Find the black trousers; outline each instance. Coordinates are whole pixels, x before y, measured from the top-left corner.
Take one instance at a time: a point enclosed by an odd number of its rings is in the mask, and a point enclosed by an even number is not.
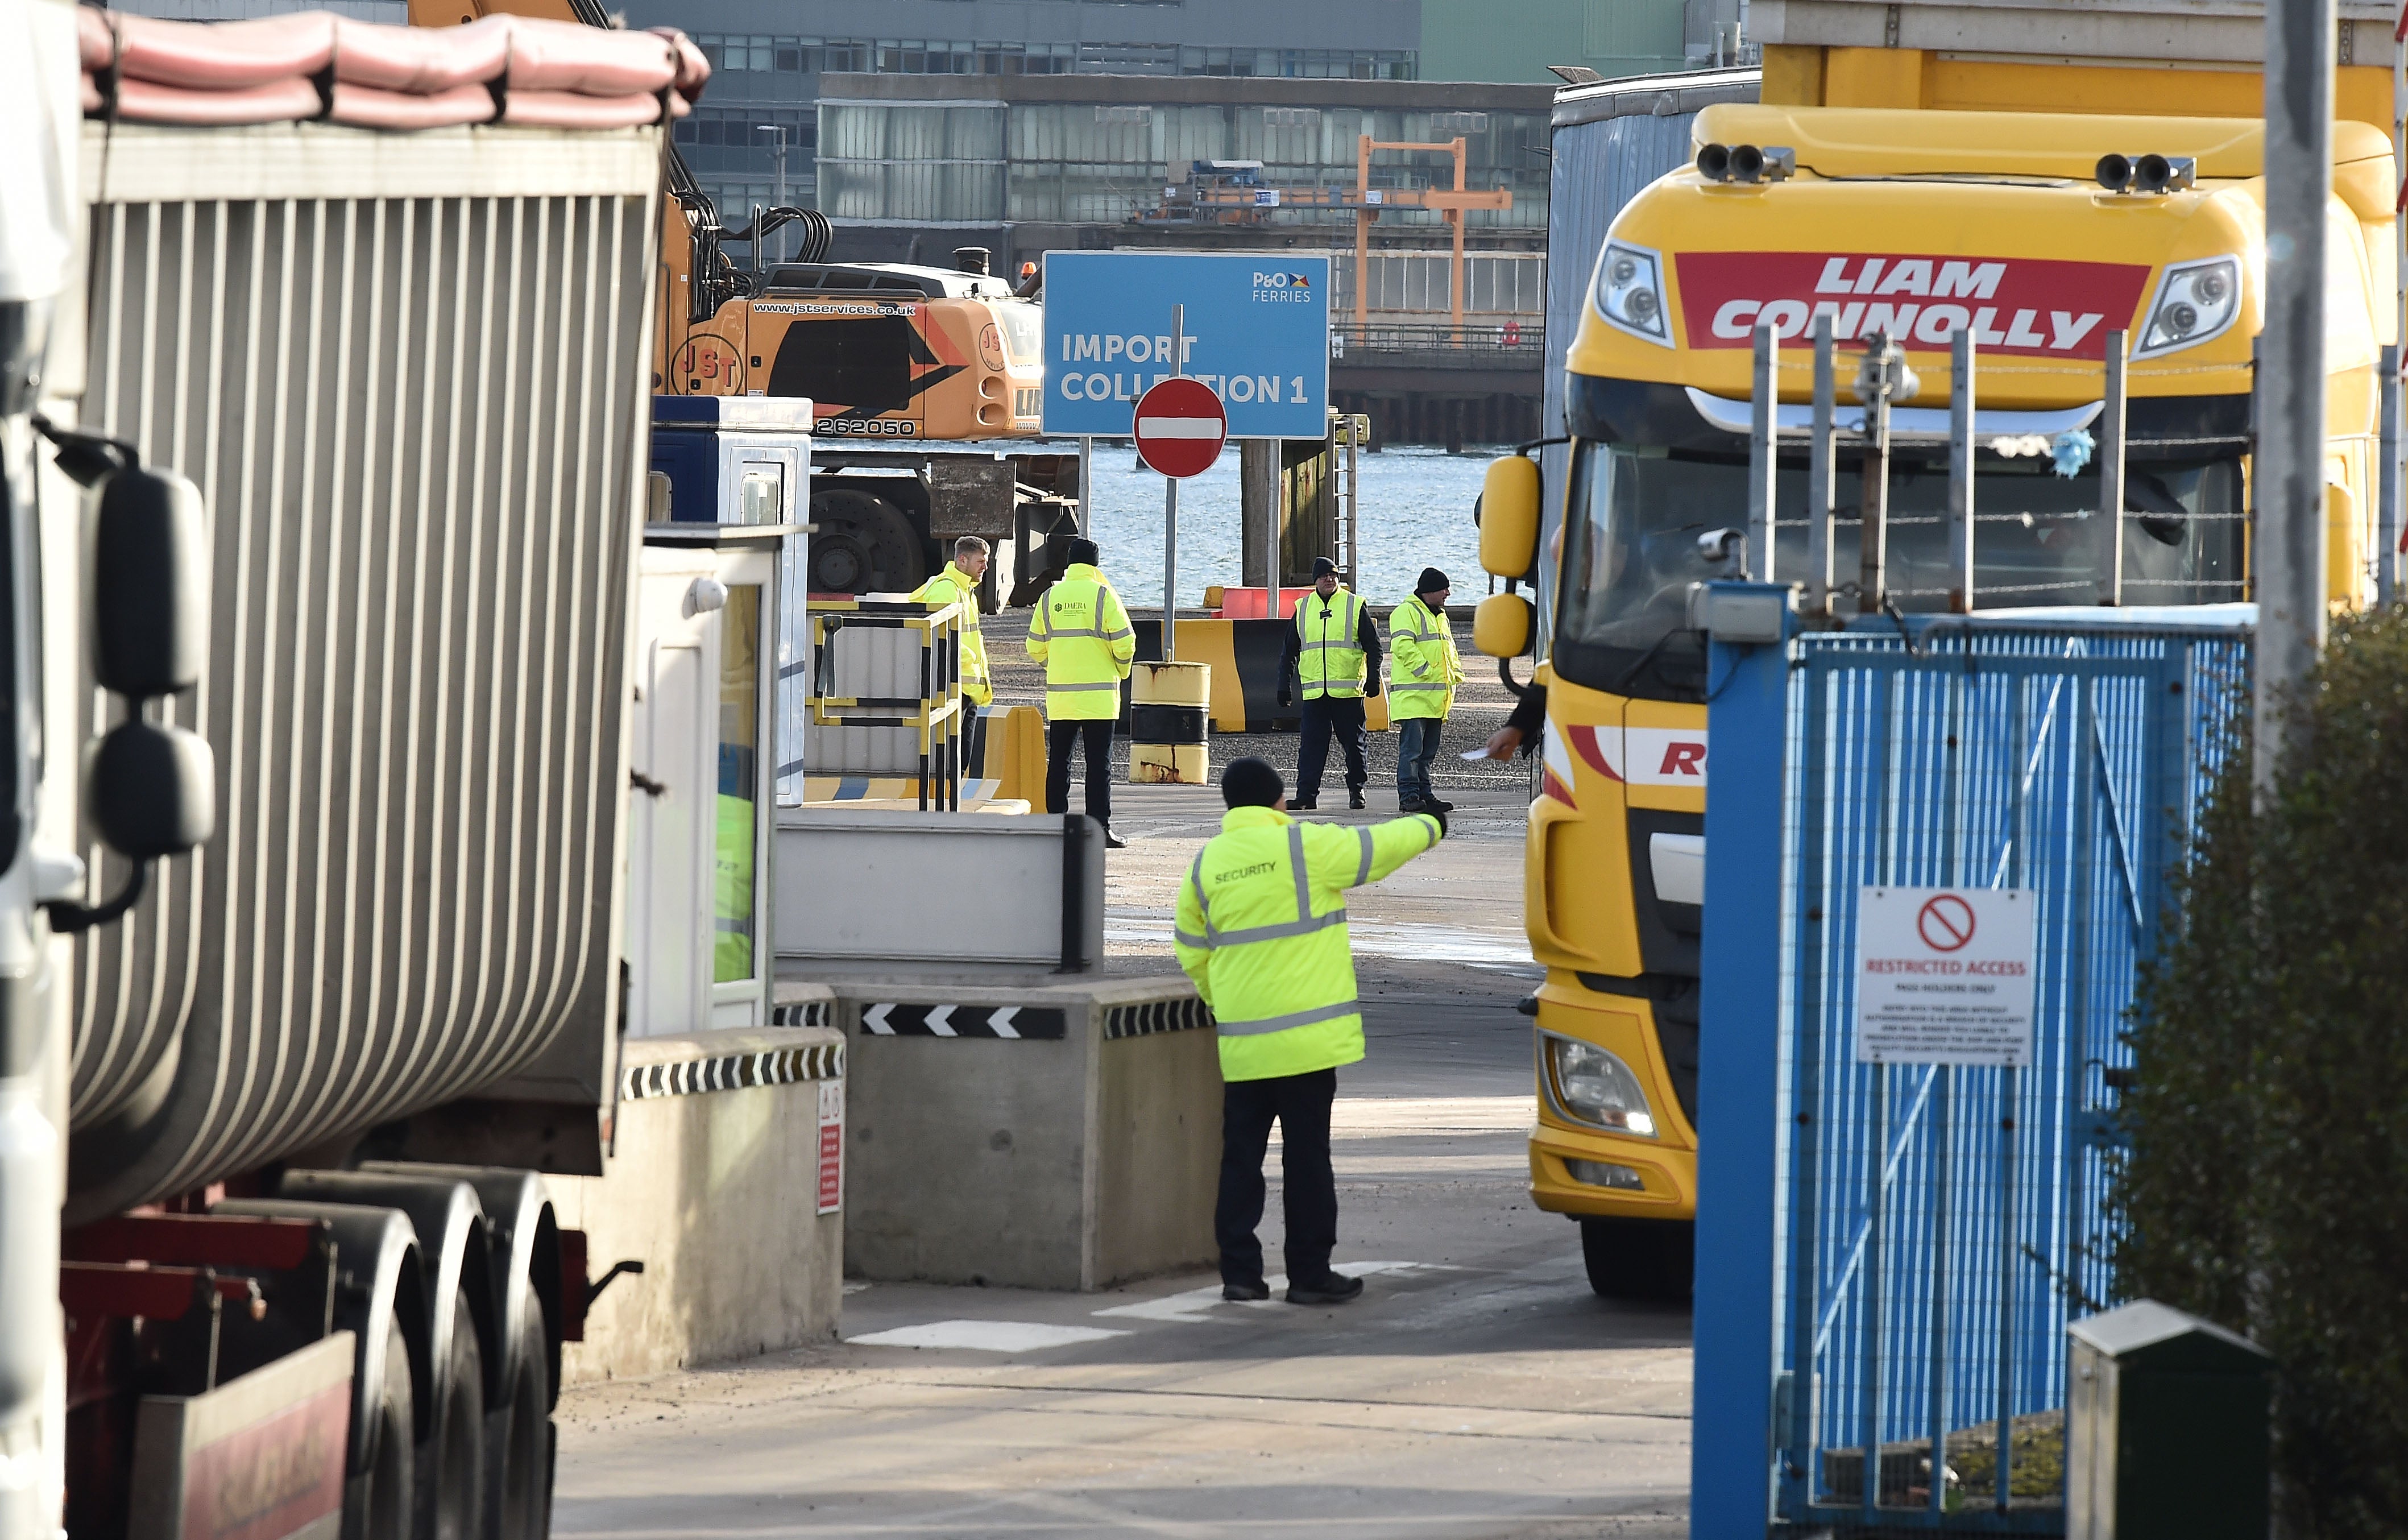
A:
[[[1252,1284],[1264,1279],[1264,1252],[1255,1232],[1267,1198],[1263,1164],[1274,1117],[1282,1128],[1286,1272],[1291,1284],[1322,1282],[1330,1274],[1330,1259],[1336,1241],[1337,1206],[1330,1150],[1330,1128],[1337,1071],[1328,1069],[1297,1075],[1227,1083],[1225,1087],[1224,1139],[1215,1226],[1225,1283]]]
[[[1074,743],[1083,739],[1086,773],[1084,813],[1109,828],[1111,817],[1111,750],[1114,724],[1111,718],[1047,722],[1047,811],[1059,813],[1068,812],[1071,750]]]
[[[1300,707],[1297,798],[1306,800],[1316,799],[1326,761],[1330,738],[1335,732],[1345,758],[1347,785],[1351,791],[1360,791],[1368,782],[1368,742],[1364,700],[1359,698],[1324,698],[1305,699]]]

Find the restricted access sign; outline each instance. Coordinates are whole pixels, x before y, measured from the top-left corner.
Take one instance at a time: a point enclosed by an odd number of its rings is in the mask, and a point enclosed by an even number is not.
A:
[[[1226,435],[1226,416],[1222,402],[1210,386],[1197,380],[1182,377],[1166,380],[1148,388],[1136,403],[1134,424],[1136,449],[1147,466],[1165,476],[1182,479],[1197,476],[1211,467],[1221,453]]]
[[[1856,1057],[1858,1063],[1914,1063],[2025,1067],[2033,1041],[2036,893],[2024,889],[1867,887],[1860,890],[1857,928]]]

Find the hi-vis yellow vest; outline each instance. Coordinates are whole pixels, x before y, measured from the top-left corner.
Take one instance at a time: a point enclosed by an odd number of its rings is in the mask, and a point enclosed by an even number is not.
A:
[[[1306,1073],[1359,1060],[1365,1051],[1347,926],[1344,890],[1383,878],[1439,842],[1440,826],[1427,813],[1356,827],[1298,822],[1272,808],[1240,806],[1226,813],[1221,832],[1200,850],[1179,893],[1174,935],[1177,958],[1216,1019],[1224,1080],[1238,1081]]]
[[[1390,619],[1389,712],[1392,719],[1443,718],[1449,714],[1456,687],[1464,677],[1446,615],[1432,610],[1416,595],[1397,607]]]
[[[978,584],[955,564],[951,564],[907,597],[913,601],[939,605],[959,601],[963,609],[960,658],[963,696],[976,705],[984,706],[992,703],[991,671],[979,624]]]
[[[1046,716],[1053,721],[1111,719],[1119,715],[1120,682],[1129,674],[1135,649],[1134,631],[1118,596],[1096,567],[1072,563],[1039,601],[1025,644],[1029,657],[1046,664]]]
[[[1366,658],[1357,640],[1362,599],[1341,586],[1326,598],[1317,593],[1307,593],[1297,603],[1295,619],[1299,638],[1298,681],[1303,699],[1363,696]]]

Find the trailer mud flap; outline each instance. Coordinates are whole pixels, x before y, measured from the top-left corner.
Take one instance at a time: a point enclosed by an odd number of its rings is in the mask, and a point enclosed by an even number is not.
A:
[[[336,1540],[341,1527],[354,1354],[353,1333],[339,1331],[197,1397],[144,1397],[138,1414],[131,1487],[130,1540],[179,1540],[196,1534],[240,1536],[242,1540]]]

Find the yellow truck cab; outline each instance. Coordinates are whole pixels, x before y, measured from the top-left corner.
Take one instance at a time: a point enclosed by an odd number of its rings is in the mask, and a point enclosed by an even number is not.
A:
[[[1951,343],[1970,327],[1980,360],[1972,439],[1979,463],[1973,609],[2111,603],[2108,540],[2120,538],[2122,603],[2196,606],[2246,599],[2252,359],[2268,251],[2259,122],[2185,115],[2185,101],[2248,111],[2259,77],[2186,94],[2195,73],[2160,69],[2122,96],[2158,116],[2063,112],[2133,71],[1951,63],[1915,50],[1769,46],[1762,104],[1708,106],[1695,120],[1692,164],[1648,185],[1612,221],[1583,304],[1565,383],[1569,475],[1542,490],[1534,462],[1514,456],[1492,468],[1483,511],[1483,566],[1549,595],[1545,617],[1518,594],[1492,596],[1475,631],[1484,652],[1542,655],[1544,777],[1527,826],[1526,928],[1547,978],[1536,995],[1537,1125],[1529,1144],[1531,1191],[1538,1207],[1580,1218],[1592,1285],[1606,1295],[1685,1295],[1700,1123],[1698,983],[1709,756],[1704,636],[1687,619],[1691,585],[1741,574],[1733,536],[1747,529],[1756,332],[1769,324],[1780,338],[1772,578],[1798,581],[1806,562],[1812,318],[1830,315],[1840,380],[1830,607],[1854,614],[1863,426],[1847,384],[1876,332],[1903,346],[1921,393],[1894,412],[1888,488],[1888,596],[1904,612],[1951,609],[1946,523]],[[2378,352],[2396,338],[2393,145],[2370,121],[2337,122],[2329,223],[2329,594],[2340,604],[2371,595],[2376,538]],[[2104,401],[2107,348],[2121,332],[2127,359],[2125,520],[2101,520],[2099,466],[2079,464]],[[1541,540],[1542,497],[1560,519],[1559,551]],[[2341,110],[2375,97],[2345,79]],[[2149,155],[2142,185],[2108,185]]]

